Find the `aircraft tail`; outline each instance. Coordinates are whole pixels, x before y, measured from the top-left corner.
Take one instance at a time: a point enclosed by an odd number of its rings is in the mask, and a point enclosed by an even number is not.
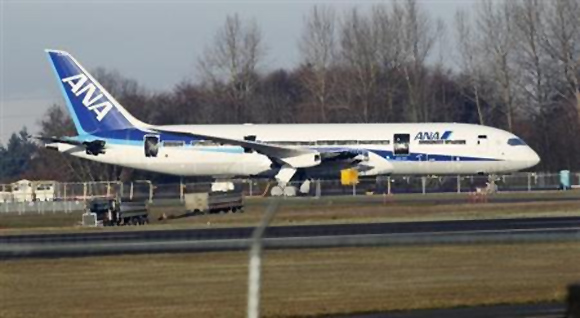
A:
[[[119,104],[69,53],[63,51],[51,50],[46,50],[50,61],[56,74],[69,111],[79,135],[86,135],[101,131],[107,131],[141,127],[148,126],[134,117]]]

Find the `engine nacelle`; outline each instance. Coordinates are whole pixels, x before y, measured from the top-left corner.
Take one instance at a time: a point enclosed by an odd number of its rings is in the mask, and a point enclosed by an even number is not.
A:
[[[294,168],[307,168],[316,166],[321,163],[321,158],[320,153],[316,152],[315,153],[311,153],[290,157],[284,158],[282,159],[285,163]]]
[[[368,160],[360,163],[357,167],[360,176],[369,176],[384,175],[388,175],[392,173],[394,169],[392,163],[386,159],[374,153],[370,152],[369,155]]]

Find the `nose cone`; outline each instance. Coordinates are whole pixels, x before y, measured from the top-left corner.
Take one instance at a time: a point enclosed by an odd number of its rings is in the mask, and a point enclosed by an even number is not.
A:
[[[527,155],[526,158],[527,167],[530,168],[536,166],[541,160],[538,154],[532,149],[528,147],[528,151],[529,150]]]

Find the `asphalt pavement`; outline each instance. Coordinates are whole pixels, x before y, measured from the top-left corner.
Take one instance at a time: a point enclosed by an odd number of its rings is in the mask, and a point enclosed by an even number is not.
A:
[[[552,217],[548,218],[528,218],[481,220],[351,224],[287,226],[269,227],[265,233],[264,244],[266,248],[276,249],[291,248],[315,248],[336,247],[414,245],[427,244],[465,244],[495,242],[523,242],[580,240],[580,217]],[[182,230],[108,231],[85,233],[14,235],[0,236],[0,259],[35,257],[61,257],[130,254],[221,251],[244,250],[249,248],[251,235],[255,228],[239,228],[190,229]]]
[[[382,313],[336,316],[332,318],[468,318],[560,318],[565,318],[565,305],[556,303],[546,303],[544,304],[529,304],[507,305],[486,306],[448,309],[418,310],[394,313]]]
[[[468,244],[488,242],[517,242],[574,240],[580,242],[580,217],[551,217],[549,218],[530,218],[421,222],[349,224],[271,227],[266,230],[264,244],[266,248],[314,248],[331,247],[418,244]],[[254,228],[216,228],[208,229],[125,231],[55,234],[13,235],[0,236],[0,260],[41,257],[48,258],[130,254],[246,250],[250,244],[250,238]],[[407,312],[373,313],[335,316],[339,318],[458,318],[462,317],[479,318],[565,318],[565,305],[556,303],[540,304],[503,305],[459,308],[453,309],[416,310]]]

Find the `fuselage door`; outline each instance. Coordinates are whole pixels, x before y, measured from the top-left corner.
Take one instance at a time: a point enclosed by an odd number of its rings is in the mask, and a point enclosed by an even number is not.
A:
[[[159,139],[160,139],[158,135],[146,135],[144,138],[144,149],[145,157],[157,157],[157,156],[159,152]]]
[[[393,137],[394,142],[393,147],[394,155],[397,156],[408,156],[410,153],[410,134],[394,134],[394,139]]]
[[[256,140],[256,135],[246,135],[248,136],[244,136],[244,140],[247,141],[255,142]],[[250,148],[242,148],[244,149],[244,153],[253,153],[254,151]]]
[[[488,136],[486,135],[478,135],[477,140],[477,144],[478,148],[486,148],[488,145]]]

